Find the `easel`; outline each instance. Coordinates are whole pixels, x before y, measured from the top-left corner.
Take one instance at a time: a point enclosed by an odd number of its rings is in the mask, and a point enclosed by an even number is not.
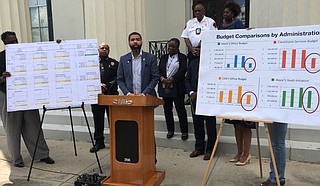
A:
[[[269,121],[265,121],[263,120],[259,121],[255,120],[245,120],[248,121],[257,122],[256,127],[256,132],[258,148],[259,161],[260,167],[260,177],[262,178],[263,176],[262,171],[262,167],[261,152],[260,148],[259,131],[258,132],[259,126],[258,122],[263,122],[265,127],[266,133],[266,135],[268,139],[269,148],[274,170],[276,177],[277,185],[280,186],[280,184],[278,172],[272,146],[271,141],[271,140],[268,128],[268,124],[272,124],[274,122]],[[215,144],[210,158],[209,163],[206,170],[205,175],[202,182],[202,186],[205,186],[207,181],[208,174],[212,163],[213,158],[217,149],[218,144],[224,127],[225,121],[225,119],[231,119],[228,117],[229,118],[223,117],[218,117],[223,119],[222,120],[220,127]],[[241,118],[242,119],[236,118],[230,118],[233,120],[244,120]]]
[[[72,116],[71,111],[71,109],[76,108],[81,108],[83,112],[88,129],[88,130],[92,144],[94,147],[94,143],[90,128],[87,117],[85,111],[84,107],[84,103],[83,101],[80,107],[72,107],[70,106],[66,108],[61,108],[47,109],[44,105],[43,108],[43,112],[41,120],[37,138],[35,147],[34,152],[32,158],[31,166],[30,167],[28,176],[27,181],[31,180],[30,179],[31,172],[33,167],[34,159],[36,152],[39,140],[39,138],[46,111],[53,110],[67,109],[69,110],[70,120],[72,131],[72,136],[75,153],[75,156],[77,156],[77,152],[76,148],[74,132]],[[99,159],[96,150],[95,153],[95,157],[96,157],[99,168],[101,174],[103,173],[101,167]]]

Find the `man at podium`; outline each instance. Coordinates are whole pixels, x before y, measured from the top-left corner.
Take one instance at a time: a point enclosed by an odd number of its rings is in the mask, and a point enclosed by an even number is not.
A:
[[[137,32],[131,32],[128,37],[128,43],[132,51],[122,56],[121,56],[118,69],[117,76],[117,82],[120,88],[124,95],[132,96],[137,95],[145,95],[150,94],[156,96],[155,86],[156,86],[159,79],[159,74],[156,57],[152,54],[142,51],[141,48],[143,43],[141,34]]]
[[[117,75],[117,82],[120,88],[124,95],[131,96],[144,96],[150,94],[156,97],[155,85],[157,85],[159,78],[159,70],[158,70],[156,57],[152,54],[142,51],[141,48],[143,43],[141,34],[137,32],[131,32],[128,37],[128,43],[132,51],[120,57],[120,60]],[[155,150],[156,153],[156,147]]]

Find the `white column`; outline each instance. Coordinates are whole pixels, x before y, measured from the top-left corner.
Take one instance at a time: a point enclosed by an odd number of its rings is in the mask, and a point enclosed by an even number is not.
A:
[[[16,32],[19,42],[30,42],[31,40],[31,35],[30,16],[29,11],[28,0],[1,0],[0,13],[0,32],[2,33],[6,31],[12,31]],[[0,45],[1,50],[5,47],[2,45]]]

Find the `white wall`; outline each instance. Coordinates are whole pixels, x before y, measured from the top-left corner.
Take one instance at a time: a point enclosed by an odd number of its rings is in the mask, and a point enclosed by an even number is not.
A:
[[[299,25],[313,25],[320,24],[320,13],[319,9],[320,5],[320,0],[250,0],[250,22],[249,20],[250,27],[260,28],[273,27],[298,26]]]
[[[30,16],[29,11],[28,0],[1,0],[0,3],[0,30],[1,34],[6,31],[13,31],[15,32],[20,43],[32,42],[31,41],[31,31]],[[1,40],[0,48],[0,52],[1,51],[5,48]]]
[[[121,55],[125,54],[130,50],[128,46],[128,42],[127,38],[129,33],[136,31],[140,32],[145,40],[145,27],[144,0],[84,0],[85,34],[86,38],[97,38],[99,43],[103,42],[107,42],[111,49],[110,56],[114,58],[119,59]]]
[[[52,10],[54,39],[72,40],[77,39],[85,39],[84,14],[83,0],[53,0],[52,2],[51,0],[52,6]]]
[[[179,39],[181,43],[180,49],[183,53],[186,51],[184,42],[182,38],[180,37],[185,25],[186,21],[187,14],[190,13],[186,9],[186,4],[190,1],[182,0],[145,0],[146,28],[146,40],[151,41],[169,40],[171,38],[175,37]],[[149,45],[146,42],[145,45]]]
[[[136,30],[142,34],[144,44],[142,48],[148,52],[148,41],[153,40],[168,40],[173,37],[179,38],[181,42],[181,51],[185,52],[186,48],[184,43],[180,36],[186,22],[190,15],[189,8],[186,12],[186,7],[190,7],[190,0],[67,0],[54,0],[52,3],[53,17],[54,35],[55,39],[72,39],[97,38],[99,43],[106,42],[111,46],[110,56],[119,59],[119,57],[129,51],[127,38],[129,33]]]

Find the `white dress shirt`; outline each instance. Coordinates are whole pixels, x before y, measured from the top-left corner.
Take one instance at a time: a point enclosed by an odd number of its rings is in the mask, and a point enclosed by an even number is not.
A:
[[[142,50],[140,50],[140,54],[136,57],[135,58],[132,53],[132,66],[133,80],[133,88],[134,94],[140,94],[141,92],[141,73],[142,57]]]
[[[185,38],[189,38],[190,41],[192,45],[192,47],[198,47],[200,43],[201,39],[201,34],[203,31],[212,30],[216,30],[216,24],[214,20],[208,17],[204,16],[202,20],[199,22],[197,18],[195,18],[191,19],[187,22],[186,27],[183,31],[181,37]]]

